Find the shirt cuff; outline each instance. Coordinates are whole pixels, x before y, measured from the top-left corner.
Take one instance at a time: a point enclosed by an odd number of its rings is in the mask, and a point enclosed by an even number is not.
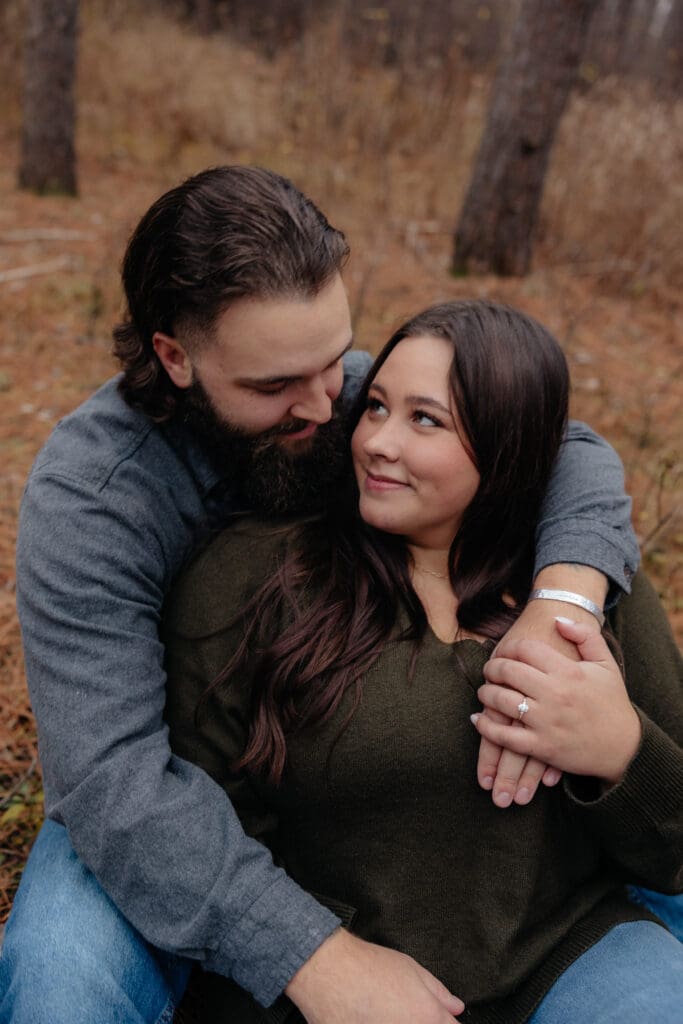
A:
[[[598,521],[568,520],[545,525],[542,535],[538,536],[534,572],[534,576],[549,565],[561,563],[583,564],[602,572],[608,579],[610,584],[605,604],[605,611],[614,606],[623,592],[628,594],[631,590],[631,582],[639,561],[638,551],[625,553],[623,546],[614,543],[613,532]],[[624,560],[627,553],[628,561]]]
[[[238,926],[230,930],[229,945],[222,946],[204,962],[207,969],[232,977],[235,982],[250,992],[265,1007],[270,1006],[281,993],[297,971],[342,923],[336,916],[282,872],[278,881],[262,893],[241,919]]]

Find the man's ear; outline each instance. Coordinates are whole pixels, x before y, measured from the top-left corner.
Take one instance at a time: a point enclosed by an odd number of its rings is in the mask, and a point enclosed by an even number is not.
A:
[[[162,365],[173,383],[180,388],[187,388],[192,383],[193,377],[192,364],[187,353],[179,341],[168,335],[157,331],[152,338],[154,350]]]

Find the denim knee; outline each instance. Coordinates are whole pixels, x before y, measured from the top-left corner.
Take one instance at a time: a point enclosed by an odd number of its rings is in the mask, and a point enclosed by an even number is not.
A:
[[[580,957],[559,977],[530,1019],[530,1024],[597,1024],[642,1024],[646,1020],[663,1024],[680,1024],[683,1004],[683,946],[664,928],[649,921],[637,921],[618,925]]]
[[[640,887],[629,886],[629,895],[634,902],[645,906],[658,916],[680,942],[683,942],[683,894],[673,895],[664,894]]]
[[[191,963],[156,952],[124,918],[72,850],[65,829],[52,822],[45,823],[29,858],[7,927],[0,965],[0,1024],[114,1024],[161,1024],[172,1020],[173,1006],[184,990]]]

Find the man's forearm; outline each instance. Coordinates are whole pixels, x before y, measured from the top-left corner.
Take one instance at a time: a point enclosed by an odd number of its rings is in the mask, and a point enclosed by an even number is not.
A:
[[[618,588],[627,591],[639,560],[638,545],[630,522],[631,502],[624,490],[623,468],[617,454],[607,443],[584,424],[571,422],[566,440],[562,445],[541,511],[536,540],[536,572],[560,563],[576,563],[599,570],[614,585],[606,603],[613,604],[618,596]]]

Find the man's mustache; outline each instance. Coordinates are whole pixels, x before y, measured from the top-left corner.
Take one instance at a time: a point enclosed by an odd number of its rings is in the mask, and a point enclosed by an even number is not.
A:
[[[309,426],[311,421],[300,419],[296,419],[278,425],[268,430],[264,436],[277,437],[299,432],[305,429]]]

